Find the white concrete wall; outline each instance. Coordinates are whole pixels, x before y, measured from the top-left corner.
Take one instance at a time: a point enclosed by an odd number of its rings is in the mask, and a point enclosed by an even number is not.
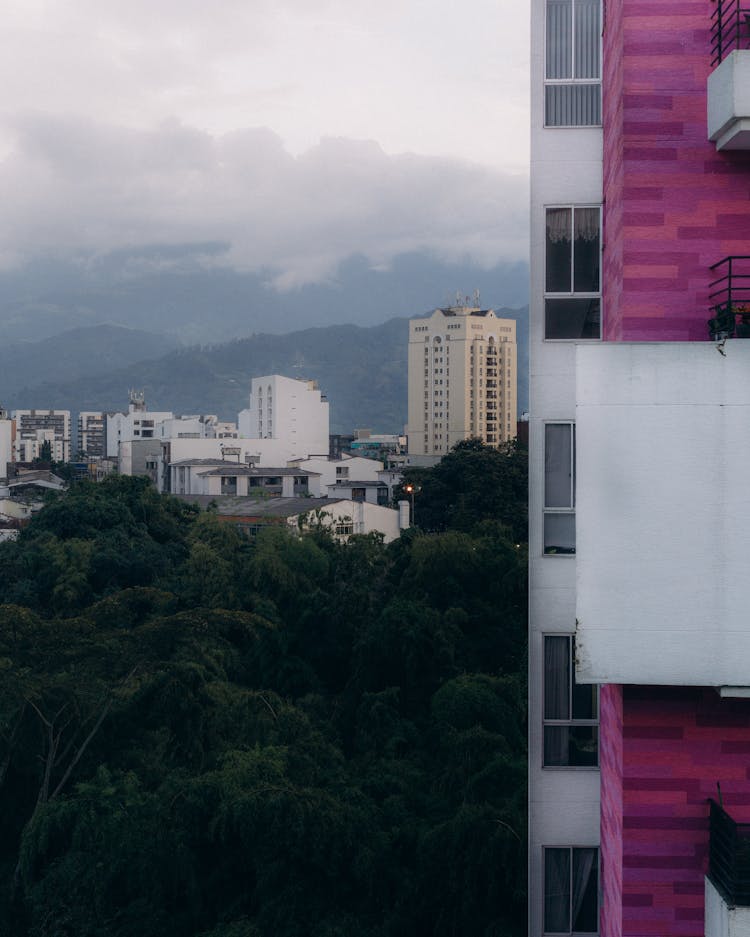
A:
[[[0,478],[5,479],[7,476],[7,464],[13,460],[12,435],[13,424],[11,420],[0,420]]]
[[[530,213],[531,233],[530,272],[529,567],[529,934],[534,937],[542,935],[543,891],[542,846],[566,845],[595,846],[599,843],[599,771],[592,768],[542,768],[543,670],[543,634],[554,633],[569,634],[575,632],[575,555],[543,556],[544,423],[575,419],[575,344],[570,341],[544,341],[545,211],[547,206],[600,204],[602,197],[602,132],[600,128],[544,128],[544,103],[545,1],[531,0],[531,168]]]
[[[750,908],[742,907],[729,907],[709,879],[705,877],[705,937],[750,937]]]
[[[168,440],[170,448],[170,461],[176,462],[188,459],[222,459],[222,445],[241,449],[240,461],[244,466],[246,455],[257,457],[259,461],[255,463],[261,467],[284,467],[290,461],[299,457],[294,444],[286,440],[264,439],[247,439],[241,438],[228,440],[216,439],[173,439]]]
[[[708,95],[707,116],[708,138],[716,142],[717,149],[750,149],[750,50],[733,50],[709,76],[707,86]]]
[[[593,682],[683,685],[750,685],[750,625],[748,621],[748,534],[750,522],[750,342],[729,341],[723,357],[712,343],[608,344],[578,348],[578,596],[576,610],[581,678]]]
[[[238,422],[241,435],[251,438],[285,440],[302,456],[327,453],[329,446],[329,403],[322,399],[320,390],[313,381],[299,380],[278,375],[270,375],[251,379],[250,407],[240,412]]]

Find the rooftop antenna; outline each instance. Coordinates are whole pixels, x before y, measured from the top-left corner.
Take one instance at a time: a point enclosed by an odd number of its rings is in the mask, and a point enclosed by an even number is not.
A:
[[[459,307],[461,306],[461,296],[460,291],[457,290],[455,296],[455,304],[458,308]]]
[[[480,289],[476,288],[473,293],[474,305],[477,308],[481,308]]]

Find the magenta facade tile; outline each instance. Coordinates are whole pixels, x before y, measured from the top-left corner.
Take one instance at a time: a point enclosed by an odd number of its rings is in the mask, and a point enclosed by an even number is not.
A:
[[[721,785],[723,804],[737,821],[750,821],[750,786],[747,759],[750,742],[750,701],[721,699],[713,688],[606,687],[602,691],[602,878],[603,882],[602,937],[642,937],[657,933],[665,937],[696,937],[703,934],[703,879],[707,866],[709,828],[707,799],[717,797],[717,780]],[[618,802],[621,813],[619,821],[613,816]],[[619,878],[619,885],[607,882],[610,877]],[[619,739],[608,736],[619,733]]]
[[[625,0],[607,0],[604,35],[603,111],[604,142],[604,241],[602,271],[604,339],[611,340],[707,340],[709,266],[728,255],[746,253],[750,230],[750,164],[746,155],[718,153],[706,135],[706,82],[710,70],[709,35],[712,0],[652,0],[648,3]],[[663,273],[666,255],[680,267],[675,276]]]

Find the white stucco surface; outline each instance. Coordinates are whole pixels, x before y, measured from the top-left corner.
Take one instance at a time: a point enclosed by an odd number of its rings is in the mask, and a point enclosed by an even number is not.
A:
[[[713,343],[616,343],[577,347],[577,598],[576,602],[578,679],[598,683],[737,686],[750,685],[750,600],[747,589],[750,554],[750,342],[728,341],[723,357]]]
[[[722,897],[707,877],[705,883],[705,937],[750,937],[750,908],[728,906]]]
[[[717,149],[750,149],[750,50],[734,50],[708,77],[707,118],[708,138],[716,142]]]

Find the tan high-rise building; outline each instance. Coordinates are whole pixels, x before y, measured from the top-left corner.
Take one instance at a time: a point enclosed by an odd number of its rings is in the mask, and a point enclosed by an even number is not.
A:
[[[430,317],[410,320],[408,364],[408,448],[411,455],[444,455],[458,441],[471,437],[481,438],[487,445],[496,446],[516,437],[517,403],[517,350],[515,321],[497,318],[494,311],[465,306],[436,309]]]

